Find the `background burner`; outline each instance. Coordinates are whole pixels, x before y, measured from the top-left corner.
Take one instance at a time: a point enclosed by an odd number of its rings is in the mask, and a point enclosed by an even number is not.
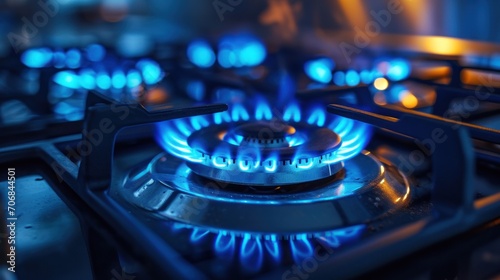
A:
[[[335,161],[336,152],[342,143],[339,135],[329,129],[301,123],[292,123],[288,124],[265,122],[243,122],[228,125],[226,124],[207,127],[194,132],[187,140],[189,146],[200,153],[200,162],[189,162],[188,166],[197,174],[215,180],[245,185],[259,186],[268,188],[280,185],[287,185],[323,179],[336,174],[343,166],[342,162]],[[293,142],[299,138],[302,140]]]

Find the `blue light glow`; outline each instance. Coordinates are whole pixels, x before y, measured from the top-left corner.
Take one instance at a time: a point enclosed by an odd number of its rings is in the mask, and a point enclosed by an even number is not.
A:
[[[203,238],[209,234],[209,231],[205,229],[195,228],[194,228],[192,232],[191,237],[190,237],[192,242],[197,243],[195,242],[199,242],[204,239]]]
[[[256,41],[249,41],[240,51],[239,58],[243,66],[255,66],[261,64],[264,60],[266,56],[266,51],[264,47],[260,42]]]
[[[360,79],[362,83],[367,84],[371,84],[373,82],[373,78],[371,72],[367,70],[362,70],[360,73]]]
[[[219,44],[217,59],[220,65],[225,68],[246,66],[250,67],[259,65],[264,61],[267,54],[264,45],[260,41],[253,37],[249,36],[230,36],[222,39]]]
[[[199,116],[158,123],[156,137],[159,144],[167,151],[173,155],[192,162],[201,162],[205,160],[198,151],[205,148],[187,144],[187,138],[195,131],[213,125],[245,121],[271,120],[273,116],[269,104],[257,98],[258,102],[251,107],[246,107],[239,103],[230,107],[228,111],[206,116]],[[313,107],[309,109],[301,110],[296,102],[292,102],[283,109],[282,119],[291,125],[303,122],[313,126],[326,127],[337,133],[342,139],[342,144],[335,154],[321,160],[321,164],[330,164],[351,158],[360,153],[369,141],[371,132],[370,127],[366,124],[342,117],[326,114],[323,106]],[[232,156],[228,149],[217,148],[211,155],[213,159],[209,160],[208,164],[221,168],[236,168],[244,172],[253,172],[257,167],[268,173],[276,172],[279,159],[275,154],[269,154],[263,157],[260,150],[255,146],[241,146],[243,137],[227,132],[220,140],[232,145],[239,146],[238,154]],[[293,135],[287,135],[285,139],[289,147],[298,147],[297,151],[293,158],[293,162],[299,169],[306,170],[314,167],[314,161],[306,159],[320,155],[302,154],[300,146],[307,142],[307,135],[297,130]],[[223,159],[233,158],[234,162],[220,160]],[[305,111],[306,115],[302,118],[301,111]],[[253,115],[249,114],[253,111]]]
[[[271,120],[273,116],[271,110],[268,103],[266,102],[258,102],[255,112],[255,118],[258,120]]]
[[[46,48],[39,48],[35,49],[30,49],[25,51],[21,56],[21,60],[23,64],[29,67],[34,68],[40,68],[48,66],[51,61],[52,61],[53,55],[52,51],[50,49]]]
[[[113,88],[120,89],[126,86],[127,80],[125,75],[123,71],[119,70],[116,70],[113,74],[111,80],[111,81]]]
[[[235,235],[231,234],[227,234],[227,232],[223,231],[221,231],[221,233],[217,235],[217,237],[214,244],[214,248],[217,254],[225,256],[233,256],[235,249],[236,243],[236,239]]]
[[[327,58],[322,58],[315,60],[309,61],[305,63],[304,68],[305,73],[312,79],[316,81],[324,84],[329,83],[332,79],[332,71],[334,67],[334,63],[331,59]]]
[[[311,234],[301,233],[289,235],[285,240],[280,240],[277,234],[256,234],[230,231],[221,229],[214,229],[210,230],[180,223],[176,223],[172,225],[172,231],[180,234],[186,232],[190,235],[191,242],[196,246],[203,242],[213,242],[213,247],[214,251],[219,258],[225,260],[230,264],[234,259],[238,260],[242,268],[249,272],[258,272],[263,268],[264,260],[273,260],[276,264],[282,261],[282,256],[290,254],[295,263],[300,264],[307,258],[314,257],[315,249],[319,247],[327,252],[332,253],[332,249],[340,247],[351,240],[359,238],[365,227],[364,225],[357,225],[346,228],[338,229]]]
[[[389,68],[387,72],[387,77],[392,80],[395,81],[399,81],[404,79],[408,77],[410,73],[411,69],[409,62],[407,60],[401,59],[397,58],[399,59],[394,59],[390,61],[389,66]]]
[[[215,62],[215,54],[209,44],[204,41],[194,41],[188,46],[187,53],[188,58],[191,62],[199,67],[203,68],[207,68],[212,66]]]
[[[70,68],[76,68],[80,67],[81,63],[81,54],[79,50],[75,49],[71,49],[66,52],[66,66]]]
[[[160,67],[158,63],[152,60],[148,59],[142,59],[136,63],[136,68],[141,71],[144,82],[149,85],[157,83],[162,79],[163,74]]]
[[[86,49],[87,54],[86,55],[88,60],[95,62],[101,61],[105,56],[106,55],[106,51],[103,46],[102,46],[98,44],[90,44]]]
[[[97,74],[96,82],[97,86],[101,89],[106,90],[110,88],[111,86],[111,79],[107,73],[105,72],[101,72]]]
[[[73,89],[77,89],[80,87],[80,83],[78,75],[77,75],[72,71],[63,71],[56,73],[53,78],[53,81],[58,84],[65,87]]]
[[[280,247],[275,235],[271,235],[269,240],[264,240],[264,245],[266,250],[275,262],[279,261],[281,257]]]
[[[142,78],[140,74],[137,70],[133,69],[131,70],[129,70],[127,74],[127,87],[132,88],[138,87],[142,82]]]
[[[345,76],[344,72],[340,71],[338,71],[333,74],[333,81],[335,85],[340,86],[345,86],[346,82],[345,80]]]
[[[66,119],[66,120],[71,121],[81,120],[83,117],[83,111],[81,107],[77,107],[67,102],[63,101],[56,104],[55,104],[53,109],[55,113],[61,116]]]
[[[498,54],[494,54],[490,59],[490,67],[494,69],[500,69],[500,53],[496,53]]]
[[[240,256],[240,260],[244,268],[250,271],[257,271],[261,268],[263,260],[263,255],[264,257],[261,241],[259,238],[254,238],[249,234],[244,234],[243,243],[242,241]]]
[[[326,112],[320,107],[319,107],[315,109],[310,114],[308,120],[307,118],[307,123],[316,125],[321,127],[324,126],[326,119]]]
[[[360,77],[356,71],[352,70],[348,70],[346,73],[345,77],[346,83],[349,86],[357,86],[360,82]]]
[[[94,71],[90,69],[84,69],[80,71],[79,76],[80,86],[83,88],[90,90],[94,89],[96,86],[95,75],[96,75]]]
[[[218,61],[221,66],[225,68],[229,68],[232,67],[236,60],[236,57],[233,51],[226,49],[221,49],[219,52],[218,57]]]
[[[301,114],[299,106],[295,103],[291,103],[285,110],[283,116],[283,120],[287,121],[291,121],[292,120],[295,122],[299,122],[301,119]]]
[[[389,89],[385,91],[386,95],[386,101],[389,103],[396,103],[401,101],[401,100],[404,95],[404,93],[408,91],[408,89],[405,85],[399,84],[393,84]]]
[[[265,162],[265,168],[264,166],[266,172],[272,173],[276,171],[277,167],[277,162],[278,160],[271,157],[271,159],[267,159]],[[276,157],[277,159],[277,156]]]
[[[231,116],[232,116],[232,120],[236,122],[241,120],[245,120],[245,121],[249,120],[250,117],[245,107],[240,104],[235,104],[232,111]]]
[[[296,263],[300,263],[303,259],[313,256],[313,249],[312,240],[307,238],[307,234],[302,234],[297,236],[295,240],[291,240],[290,243],[291,249],[294,259]]]
[[[63,68],[66,64],[66,56],[64,52],[59,50],[53,53],[53,64],[55,68]]]
[[[205,96],[205,87],[203,82],[199,80],[192,80],[194,81],[189,81],[187,85],[187,95],[193,99],[197,101],[202,101]]]

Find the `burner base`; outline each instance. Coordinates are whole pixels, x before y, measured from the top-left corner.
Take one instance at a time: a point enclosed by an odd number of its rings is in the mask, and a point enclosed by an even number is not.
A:
[[[252,163],[228,164],[224,161],[220,163],[216,163],[217,159],[213,158],[211,165],[219,164],[220,168],[214,168],[208,164],[187,162],[187,166],[195,173],[201,176],[218,181],[234,184],[247,185],[264,188],[271,188],[282,185],[290,185],[307,182],[330,177],[339,172],[343,167],[343,162],[327,163],[329,159],[335,157],[334,153],[322,156],[308,159],[302,159],[295,162],[287,161],[277,161],[262,163],[258,163],[252,166]],[[207,162],[211,160],[203,158]]]
[[[345,174],[343,178],[331,181],[325,180],[316,181],[290,188],[275,187],[274,191],[262,193],[249,186],[243,191],[239,186],[205,179],[193,173],[183,161],[162,153],[152,160],[148,167],[136,173],[129,174],[121,193],[128,201],[162,219],[174,220],[189,225],[216,231],[224,230],[237,234],[251,234],[255,236],[273,235],[279,238],[287,238],[301,234],[314,234],[364,223],[403,206],[408,200],[410,187],[405,177],[394,167],[382,164],[373,156],[366,152],[345,162]]]

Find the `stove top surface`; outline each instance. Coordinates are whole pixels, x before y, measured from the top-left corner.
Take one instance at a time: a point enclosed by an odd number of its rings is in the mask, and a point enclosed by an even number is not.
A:
[[[345,65],[329,47],[328,32],[316,36],[324,42],[276,50],[255,36],[246,34],[194,40],[186,44],[157,45],[149,56],[127,57],[108,45],[92,44],[82,47],[35,47],[6,59],[0,70],[0,165],[8,176],[0,179],[6,191],[0,195],[6,231],[2,231],[2,273],[8,279],[54,278],[156,279],[160,278],[217,279],[311,279],[369,277],[400,278],[487,278],[500,276],[499,220],[500,216],[500,98],[499,69],[492,44],[435,37],[384,35],[401,48],[391,48],[376,38],[374,45]],[[429,44],[461,45],[451,53],[426,49]],[[347,38],[353,33],[337,33],[338,38]],[[485,54],[468,56],[469,49]]]

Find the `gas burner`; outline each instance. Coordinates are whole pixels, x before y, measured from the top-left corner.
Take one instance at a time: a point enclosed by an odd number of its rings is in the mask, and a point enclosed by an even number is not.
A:
[[[260,122],[246,122],[205,127],[193,133],[188,137],[187,142],[190,147],[199,153],[200,162],[189,162],[188,165],[192,171],[199,175],[216,180],[236,184],[258,186],[268,188],[280,185],[288,185],[317,180],[329,177],[337,173],[343,166],[342,162],[335,162],[335,155],[341,144],[341,139],[335,132],[329,129],[302,123],[294,123],[293,126],[278,122]],[[217,149],[227,151],[226,156],[216,156]],[[292,141],[300,139],[300,143]],[[269,160],[262,161],[262,157]],[[296,155],[301,155],[297,160]]]
[[[142,165],[128,174],[122,186],[116,190],[126,201],[145,210],[152,216],[172,223],[172,230],[191,230],[191,242],[196,243],[203,239],[213,240],[215,252],[234,255],[239,251],[241,265],[256,264],[258,270],[263,259],[271,258],[279,262],[291,255],[296,262],[311,256],[316,242],[326,242],[328,248],[339,247],[346,232],[352,239],[360,236],[367,222],[405,206],[409,200],[410,186],[407,179],[399,170],[388,163],[384,164],[368,152],[361,152],[367,140],[368,127],[346,118],[333,117],[328,118],[322,109],[305,110],[308,114],[303,118],[296,105],[286,106],[281,118],[273,117],[267,104],[260,104],[253,118],[243,106],[237,106],[225,112],[203,117],[199,116],[171,121],[158,124],[158,142],[169,152],[159,154],[147,164]],[[256,255],[257,262],[249,260],[251,255]]]
[[[187,119],[170,121],[158,124],[157,140],[170,154],[186,160],[188,166],[194,173],[213,180],[239,185],[247,185],[255,188],[272,189],[276,187],[320,180],[331,177],[342,170],[344,160],[351,158],[360,152],[369,138],[369,126],[349,119],[327,115],[322,107],[312,107],[303,109],[307,114],[303,117],[297,104],[291,103],[280,112],[271,109],[268,103],[260,102],[255,107],[253,116],[249,112],[253,108],[235,104],[229,111],[215,114],[211,116],[198,116]]]
[[[365,233],[366,223],[405,206],[409,200],[410,186],[406,177],[390,164],[383,164],[367,151],[344,161],[345,167],[332,176],[318,181],[262,189],[247,184],[241,185],[206,178],[197,174],[189,167],[192,163],[165,153],[159,154],[148,163],[139,166],[131,171],[125,179],[123,184],[114,191],[131,204],[145,211],[151,218],[163,220],[170,229],[167,234],[172,234],[178,237],[189,236],[189,242],[194,246],[210,246],[217,257],[231,263],[250,274],[267,269],[269,265],[283,264],[292,261],[299,263],[314,256],[315,248],[328,252],[360,238]]]
[[[148,164],[129,173],[122,186],[118,191],[128,202],[144,210],[152,216],[167,221],[174,221],[173,229],[186,229],[191,231],[191,242],[196,243],[202,239],[213,240],[215,251],[234,256],[237,251],[241,252],[241,264],[245,266],[251,263],[246,256],[257,255],[259,260],[272,257],[279,261],[286,256],[292,256],[296,262],[312,255],[314,244],[325,242],[327,247],[335,248],[344,242],[341,237],[348,232],[351,239],[359,237],[363,231],[365,223],[405,206],[409,200],[410,186],[406,177],[390,164],[383,164],[367,151],[345,161],[345,167],[332,178],[316,181],[314,186],[309,183],[297,184],[286,187],[276,187],[268,191],[246,185],[237,185],[208,179],[194,173],[183,160],[164,153],[158,155]]]

